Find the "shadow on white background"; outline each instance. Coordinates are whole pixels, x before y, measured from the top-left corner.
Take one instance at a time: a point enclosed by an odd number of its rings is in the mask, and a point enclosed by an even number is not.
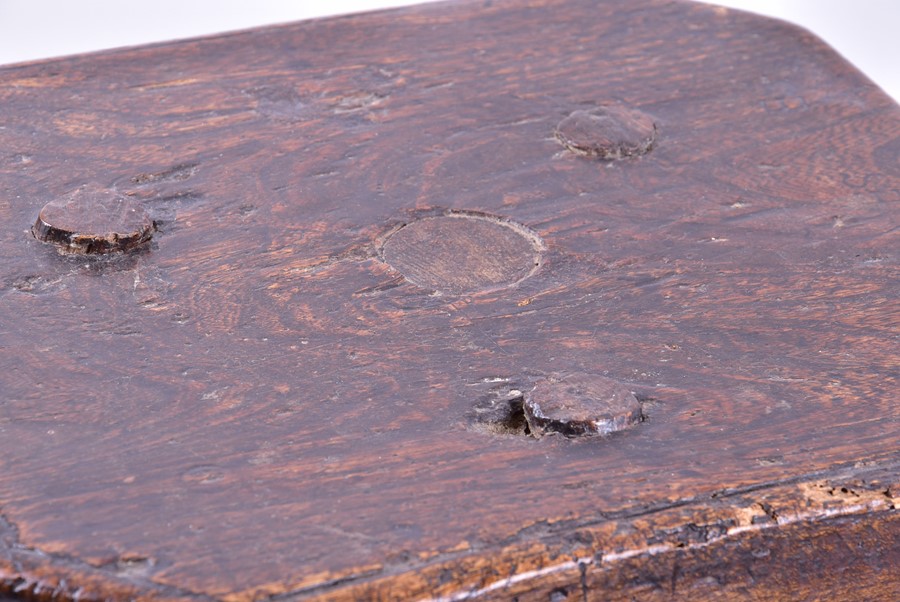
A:
[[[282,22],[396,6],[416,4],[421,0],[255,0],[251,2],[244,0],[0,0],[0,65],[117,47],[197,36]],[[900,0],[718,0],[718,4],[774,16],[800,24],[824,39],[896,99],[900,99],[900,70],[896,65],[900,50]]]

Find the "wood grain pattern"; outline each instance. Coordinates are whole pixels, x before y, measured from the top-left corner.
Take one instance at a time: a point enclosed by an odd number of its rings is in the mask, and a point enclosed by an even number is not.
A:
[[[816,38],[794,27],[724,9],[672,1],[503,0],[441,4],[326,20],[0,69],[0,507],[0,589],[8,596],[54,600],[440,600],[897,599],[900,408],[897,404],[900,108]],[[609,436],[528,436],[516,425],[495,429],[484,416],[557,375],[592,374],[623,384],[640,403],[643,422]],[[84,186],[139,202],[157,229],[149,246],[99,257],[58,253],[29,232],[43,206]],[[611,161],[567,148],[558,137],[561,120],[612,106],[641,112],[655,125],[652,151]],[[391,235],[449,215],[484,216],[523,228],[482,244],[466,230],[430,257],[417,242],[404,257],[443,263],[428,272],[388,264]],[[539,266],[522,279],[519,262],[540,240]],[[455,270],[451,256],[466,247],[493,255],[461,257]]]
[[[384,262],[399,272],[406,281],[436,293],[461,294],[485,292],[508,287],[517,284],[534,273],[540,265],[545,248],[540,238],[523,226],[493,216],[455,212],[450,212],[443,215],[425,217],[404,225],[388,236],[382,246],[380,255]]]

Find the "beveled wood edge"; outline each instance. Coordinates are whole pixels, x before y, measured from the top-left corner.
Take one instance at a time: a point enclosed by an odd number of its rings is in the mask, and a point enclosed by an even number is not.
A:
[[[4,64],[0,64],[0,78],[18,71],[97,59],[105,60],[131,54],[135,55],[162,50],[250,36],[256,36],[290,30],[300,25],[309,25],[328,22],[383,19],[390,20],[406,17],[414,18],[423,25],[436,24],[451,20],[458,16],[467,16],[475,8],[483,15],[502,12],[512,6],[522,8],[533,6],[564,5],[568,0],[518,0],[514,2],[495,1],[488,4],[481,0],[439,0],[418,4],[333,15],[255,26],[216,33],[208,33],[167,40],[114,47]],[[662,4],[676,3],[695,11],[701,11],[721,16],[727,15],[749,22],[777,23],[787,35],[802,40],[810,52],[816,52],[819,60],[843,72],[843,77],[856,79],[855,84],[874,88],[890,110],[900,109],[900,102],[838,52],[822,37],[805,26],[784,19],[760,14],[742,9],[718,5],[715,0],[656,0]]]
[[[0,514],[0,592],[16,599],[77,601],[110,599],[157,600],[224,600],[231,602],[266,599],[307,600],[413,599],[434,602],[454,602],[462,600],[544,599],[553,592],[576,592],[587,600],[591,592],[590,581],[614,578],[622,567],[645,572],[649,578],[676,555],[694,551],[714,550],[717,563],[744,567],[755,562],[766,563],[766,558],[749,558],[737,543],[792,532],[802,533],[792,539],[791,551],[809,551],[809,561],[829,566],[828,551],[816,551],[806,544],[839,522],[844,533],[875,527],[900,530],[897,501],[900,490],[900,454],[889,457],[778,481],[609,514],[598,511],[594,520],[549,523],[544,521],[522,527],[516,535],[496,545],[478,547],[463,541],[451,549],[424,552],[395,565],[360,566],[346,572],[311,575],[287,586],[282,582],[262,585],[237,592],[194,592],[133,574],[119,563],[95,567],[70,556],[45,552],[20,543],[16,527]],[[900,554],[887,540],[885,548],[870,553]],[[900,577],[885,575],[885,584]]]

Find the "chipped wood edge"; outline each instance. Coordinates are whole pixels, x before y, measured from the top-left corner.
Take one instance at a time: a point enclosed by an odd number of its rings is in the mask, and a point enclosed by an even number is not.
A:
[[[900,489],[900,457],[887,461],[863,463],[793,479],[670,502],[654,508],[635,509],[577,522],[542,522],[527,526],[507,541],[494,546],[478,546],[464,543],[451,550],[428,552],[393,566],[362,567],[342,573],[310,575],[300,584],[273,583],[229,594],[196,592],[152,580],[152,572],[124,571],[121,562],[97,567],[64,555],[45,552],[19,543],[16,526],[0,516],[0,594],[28,600],[222,600],[236,602],[265,599],[278,600],[364,600],[412,599],[430,602],[459,602],[465,600],[544,600],[555,594],[554,600],[627,599],[642,587],[677,569],[677,557],[686,554],[710,554],[717,562],[708,568],[713,579],[718,571],[761,566],[774,561],[766,556],[747,556],[745,542],[759,541],[764,547],[775,538],[789,539],[791,552],[807,556],[807,562],[827,567],[831,552],[813,544],[819,536],[839,528],[845,537],[861,536],[866,530],[886,531],[884,548],[864,550],[896,565],[900,560],[900,519],[897,502]],[[900,589],[900,575],[882,574],[877,587]],[[644,576],[611,590],[607,587],[627,575]],[[769,583],[766,590],[770,594],[789,584]],[[691,563],[692,572],[705,568],[703,563]],[[709,590],[710,600],[719,590]],[[840,565],[845,558],[831,558]]]

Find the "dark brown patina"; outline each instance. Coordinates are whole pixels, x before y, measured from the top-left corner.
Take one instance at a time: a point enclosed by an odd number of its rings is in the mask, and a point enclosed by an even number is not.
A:
[[[823,43],[790,25],[724,9],[667,0],[502,0],[437,4],[0,69],[0,591],[45,600],[554,600],[891,599],[899,586],[900,404],[896,403],[900,108]],[[43,206],[85,186],[118,203],[137,203],[159,230],[139,248],[96,256],[58,252],[29,232]],[[636,137],[611,137],[613,160],[581,142],[559,122],[604,106],[640,113],[659,126],[649,154],[650,125],[636,117]],[[553,424],[636,421],[633,392],[641,407],[641,422],[605,436],[526,433],[525,403],[538,404]],[[619,393],[570,397],[564,382],[576,373],[615,382]],[[86,231],[104,240],[146,230],[144,217]],[[597,411],[604,398],[625,411]]]

